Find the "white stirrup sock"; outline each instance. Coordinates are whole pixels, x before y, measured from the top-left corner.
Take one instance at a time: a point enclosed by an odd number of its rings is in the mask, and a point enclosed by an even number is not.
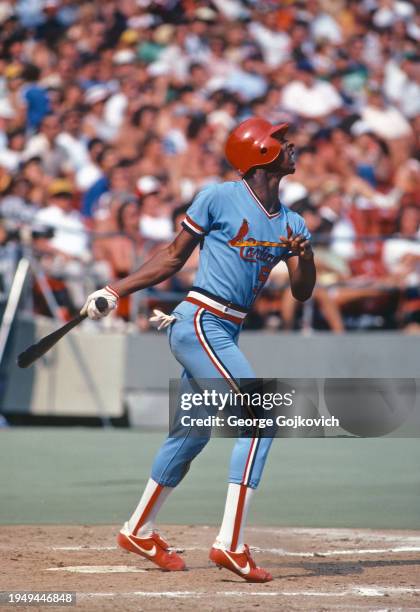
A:
[[[244,538],[243,534],[251,499],[255,490],[245,485],[229,483],[224,514],[222,524],[214,546],[216,548],[220,548],[236,552],[242,552],[244,549]]]
[[[153,532],[156,518],[159,511],[165,501],[173,488],[160,485],[150,478],[136,509],[128,521],[129,530],[131,534],[140,537],[150,537]]]

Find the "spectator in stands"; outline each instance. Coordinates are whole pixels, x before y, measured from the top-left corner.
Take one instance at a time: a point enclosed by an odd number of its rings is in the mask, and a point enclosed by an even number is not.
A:
[[[134,195],[128,195],[113,208],[113,216],[114,226],[107,226],[113,232],[102,237],[98,236],[93,242],[93,253],[95,260],[105,263],[108,268],[108,278],[112,281],[126,276],[140,265],[146,254],[145,241],[139,233],[140,206],[138,200]],[[130,310],[131,300],[129,296],[121,299],[116,314],[126,320],[130,320]]]
[[[48,205],[37,212],[34,218],[34,227],[40,233],[44,235],[49,231],[53,232],[51,238],[41,237],[34,239],[34,247],[41,254],[44,267],[51,276],[55,277],[66,278],[66,284],[70,292],[73,304],[77,307],[83,300],[84,291],[83,278],[83,263],[89,263],[91,259],[88,238],[81,215],[73,208],[74,190],[73,186],[67,179],[57,178],[49,184],[49,200]]]
[[[88,111],[84,118],[83,131],[90,138],[99,138],[107,142],[111,141],[115,135],[115,130],[108,120],[110,118],[105,115],[105,103],[109,98],[111,93],[109,89],[106,85],[97,84],[88,88],[85,95],[85,103],[88,108]]]
[[[400,325],[410,332],[420,333],[420,327],[420,207],[411,205],[404,207],[401,211],[397,222],[398,228],[398,233],[384,243],[383,257],[385,265],[394,283],[401,287],[402,295],[398,313]]]
[[[335,333],[342,333],[344,329],[344,323],[339,309],[325,286],[340,281],[346,277],[347,268],[339,258],[334,256],[322,243],[313,247],[317,261],[318,282],[313,294],[314,303],[321,313],[328,328]],[[308,229],[312,235],[325,237],[331,230],[331,220],[321,215],[321,211],[312,204],[307,197],[294,203],[291,209],[302,215]],[[301,309],[301,305],[293,297],[290,290],[285,282],[285,288],[281,302],[282,328],[286,331],[294,330],[296,313]]]
[[[69,180],[62,178],[57,178],[49,184],[49,201],[47,206],[39,210],[35,217],[35,224],[54,230],[54,236],[48,240],[40,240],[37,245],[40,250],[47,254],[57,255],[65,260],[76,258],[83,260],[89,257],[88,241],[81,215],[73,208],[74,189]]]
[[[139,195],[141,204],[141,210],[139,226],[139,231],[144,238],[155,240],[164,241],[170,240],[173,235],[173,231],[170,216],[170,209],[167,203],[164,202],[160,194],[162,187],[161,183],[155,176],[143,176],[137,182],[136,186],[138,195]]]
[[[392,58],[386,63],[385,70],[383,87],[385,93],[391,102],[395,104],[407,118],[413,119],[420,114],[420,78],[419,74],[420,68],[420,54],[416,54],[412,52],[405,54],[399,63],[396,58]]]
[[[109,264],[111,271],[111,279],[114,280],[126,276],[133,271],[134,268],[139,265],[141,260],[144,255],[144,246],[145,242],[139,233],[140,206],[138,199],[134,196],[127,195],[119,205],[115,208],[113,233],[107,236],[95,238],[93,242],[93,251],[95,259],[105,261]]]
[[[412,129],[408,120],[404,116],[396,107],[386,104],[382,90],[377,86],[373,84],[369,88],[367,103],[364,107],[361,113],[361,119],[372,132],[387,142],[391,152],[394,168],[397,168],[402,161],[407,158],[412,136]]]
[[[144,157],[143,147],[148,136],[153,133],[156,126],[156,122],[159,116],[159,108],[149,104],[141,106],[131,113],[127,112],[116,137],[116,148],[123,156],[135,158],[139,156]],[[176,127],[171,123],[168,130]]]
[[[91,156],[93,168],[93,174],[97,174],[97,169],[101,173],[93,183],[89,177],[90,186],[86,191],[83,198],[81,210],[84,217],[89,219],[93,216],[94,210],[101,195],[105,193],[109,190],[110,182],[109,175],[118,163],[119,159],[114,148],[109,146],[103,147],[99,146],[97,151],[91,148]],[[98,143],[97,139],[92,142]]]
[[[5,221],[7,228],[19,229],[26,225],[31,224],[38,209],[31,201],[31,182],[23,177],[13,179],[4,191],[0,200],[0,215]]]
[[[314,67],[308,60],[303,59],[297,63],[297,70],[296,79],[289,84],[283,89],[282,100],[282,104],[285,109],[297,115],[302,118],[322,121],[328,118],[342,106],[342,101],[334,86],[327,82],[317,79]]]
[[[58,135],[56,141],[57,145],[63,150],[65,157],[64,165],[68,172],[76,173],[86,167],[90,162],[89,153],[87,145],[87,139],[82,131],[82,112],[76,108],[65,112],[61,117],[62,129]]]
[[[79,167],[75,172],[75,181],[78,188],[81,192],[85,193],[102,177],[102,173],[100,163],[101,157],[106,147],[105,143],[101,140],[95,138],[90,140],[86,146],[87,158],[84,164]],[[106,160],[103,168],[106,168]]]
[[[29,139],[24,151],[24,159],[27,160],[34,157],[40,157],[43,169],[46,174],[52,177],[57,176],[63,171],[63,165],[65,161],[65,155],[64,150],[57,144],[57,138],[60,132],[60,121],[57,115],[49,114],[44,117],[40,123],[38,132]]]
[[[159,190],[146,194],[140,212],[141,230],[148,245],[158,245],[172,234],[171,214],[190,200],[201,187],[211,181],[239,179],[225,161],[223,147],[228,132],[237,122],[253,113],[275,122],[297,123],[293,136],[299,157],[296,173],[285,182],[280,197],[287,206],[307,197],[316,209],[305,214],[321,221],[315,233],[328,234],[333,244],[324,246],[323,258],[338,270],[323,271],[323,278],[345,283],[353,297],[361,289],[389,295],[390,278],[381,258],[382,232],[405,206],[418,205],[420,196],[419,25],[415,1],[393,2],[343,0],[339,2],[254,2],[236,0],[193,3],[188,1],[152,2],[81,0],[77,2],[8,2],[0,33],[0,181],[7,180],[0,209],[12,211],[18,201],[31,212],[50,208],[49,184],[64,177],[72,186],[71,206],[82,213],[84,223],[103,232],[114,223],[114,214],[127,194],[135,192],[137,180],[150,177],[159,183]],[[259,314],[258,325],[278,325],[279,319],[270,314],[280,304],[281,288],[271,287]],[[363,278],[370,287],[358,287]]]
[[[7,133],[7,146],[0,151],[0,164],[3,168],[12,173],[16,173],[18,170],[20,165],[24,158],[25,154],[24,147],[25,149],[25,130],[22,128],[17,128]]]
[[[29,130],[36,130],[39,126],[45,116],[51,112],[50,102],[46,88],[38,84],[41,75],[41,71],[35,64],[27,64],[22,74],[22,78],[26,83],[22,91],[23,97],[27,106],[26,120]]]

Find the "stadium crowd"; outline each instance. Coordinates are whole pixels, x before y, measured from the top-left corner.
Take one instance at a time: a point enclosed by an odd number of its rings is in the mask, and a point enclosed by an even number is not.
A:
[[[278,265],[247,322],[251,328],[290,329],[307,326],[339,332],[354,328],[402,328],[408,332],[420,330],[420,62],[420,17],[415,0],[298,0],[294,1],[214,0],[207,2],[188,0],[30,0],[0,1],[0,242],[4,249],[13,242],[31,247],[40,261],[59,304],[70,314],[81,305],[89,283],[99,286],[128,273],[155,250],[171,240],[189,203],[199,189],[210,182],[238,179],[223,157],[223,146],[227,133],[238,121],[255,114],[276,122],[288,121],[298,157],[297,172],[281,183],[280,201],[303,215],[314,238],[319,280],[312,304],[303,311],[285,287],[285,269]],[[166,311],[190,285],[199,253],[194,253],[182,272],[137,300],[120,300],[119,321],[135,318],[141,329],[147,329],[147,311],[157,305]],[[35,286],[35,307],[45,313],[42,292]]]

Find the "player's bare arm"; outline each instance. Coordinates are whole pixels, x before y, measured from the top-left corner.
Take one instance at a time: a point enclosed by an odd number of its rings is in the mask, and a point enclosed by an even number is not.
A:
[[[288,268],[289,275],[292,294],[295,299],[303,302],[310,298],[316,282],[316,270],[314,261],[314,257],[310,241],[300,234],[296,235],[289,234],[287,238],[282,236],[281,240],[288,245],[290,250],[295,256],[289,257],[286,263]]]
[[[136,271],[115,283],[89,295],[81,311],[81,314],[88,313],[91,318],[95,319],[100,318],[116,307],[118,298],[142,289],[156,285],[170,277],[181,269],[189,258],[200,239],[184,230],[182,230],[176,237],[171,244],[157,253]],[[99,297],[105,297],[108,302],[108,308],[106,312],[96,312],[95,300]]]
[[[183,229],[176,237],[171,244],[164,249],[158,252],[149,260],[136,271],[123,279],[113,284],[113,289],[117,292],[119,296],[124,296],[145,288],[153,286],[167,279],[180,270],[184,265],[197,245],[199,241],[197,237],[190,234]]]

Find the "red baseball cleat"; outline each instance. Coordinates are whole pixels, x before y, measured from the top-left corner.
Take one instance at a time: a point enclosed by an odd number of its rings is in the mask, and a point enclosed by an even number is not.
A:
[[[273,578],[271,574],[265,570],[257,566],[251,556],[248,545],[245,545],[244,551],[239,553],[216,548],[213,547],[210,551],[209,558],[220,568],[225,568],[235,573],[248,582],[259,583],[270,582]]]
[[[121,530],[117,537],[117,542],[120,547],[126,550],[137,554],[151,561],[164,570],[169,571],[181,571],[185,569],[185,564],[183,559],[175,552],[169,550],[169,544],[155,531],[151,536],[146,538],[141,538]]]

